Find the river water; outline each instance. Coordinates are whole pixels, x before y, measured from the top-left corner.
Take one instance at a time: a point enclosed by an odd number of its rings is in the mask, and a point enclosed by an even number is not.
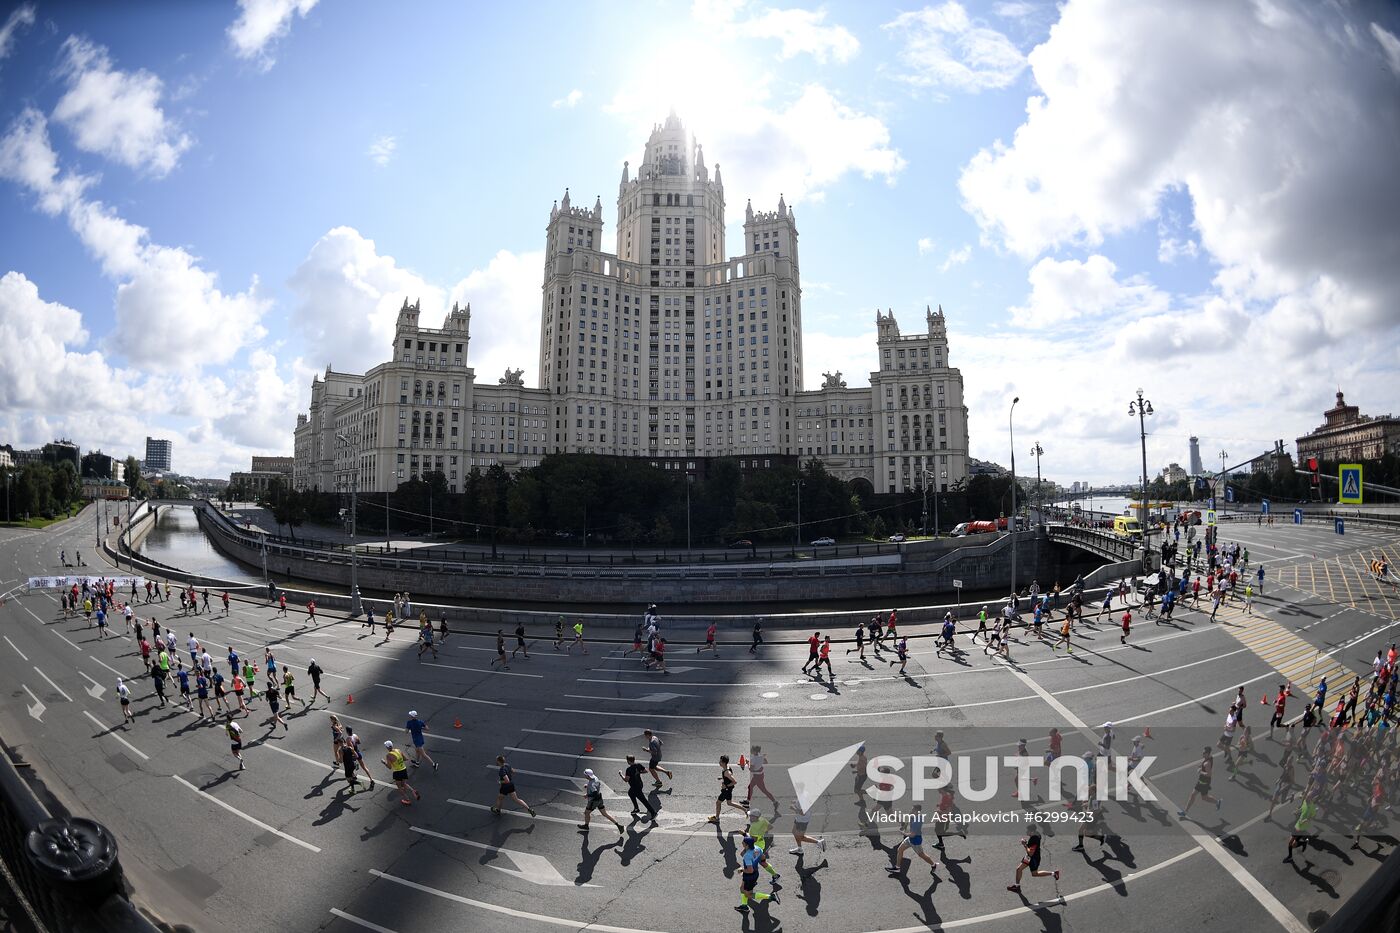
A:
[[[231,580],[260,581],[261,576],[226,557],[215,549],[199,526],[192,508],[179,506],[161,506],[155,525],[137,551],[143,555],[167,565],[200,574]]]

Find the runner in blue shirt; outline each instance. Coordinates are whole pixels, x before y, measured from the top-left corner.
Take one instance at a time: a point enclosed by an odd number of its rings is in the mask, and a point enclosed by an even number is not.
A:
[[[411,763],[415,769],[421,760],[426,760],[433,765],[435,771],[438,770],[438,765],[425,750],[425,738],[424,733],[428,728],[427,724],[418,718],[417,710],[411,710],[405,726],[415,749],[415,757]]]
[[[765,860],[764,853],[756,848],[755,839],[751,836],[745,836],[743,840],[742,867],[740,886],[740,904],[735,906],[736,911],[747,915],[751,898],[756,904],[771,899],[778,904],[778,895],[755,891],[759,876],[759,867]]]
[[[193,711],[193,707],[191,699],[189,677],[189,672],[183,668],[182,659],[176,675],[179,681],[181,697],[187,708]]]

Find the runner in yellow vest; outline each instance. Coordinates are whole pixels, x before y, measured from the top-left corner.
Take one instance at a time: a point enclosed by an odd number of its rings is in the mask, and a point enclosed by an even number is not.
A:
[[[386,752],[383,763],[390,771],[396,786],[401,794],[401,805],[411,805],[414,800],[421,800],[421,795],[409,785],[406,759],[402,752],[397,749],[391,739],[384,742]],[[409,791],[414,795],[412,800],[408,798]]]

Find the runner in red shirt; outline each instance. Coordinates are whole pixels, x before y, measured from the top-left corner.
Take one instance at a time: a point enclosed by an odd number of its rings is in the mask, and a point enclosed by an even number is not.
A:
[[[286,616],[286,593],[279,593],[279,616]]]
[[[314,600],[307,603],[307,615],[309,622],[314,623],[315,621],[315,612],[316,608]]]
[[[1132,621],[1131,610],[1124,611],[1121,622],[1122,624],[1122,634],[1120,637],[1120,643],[1126,644],[1126,640],[1130,633],[1131,625]]]
[[[809,657],[803,666],[802,673],[807,674],[814,670],[818,667],[820,661],[819,652],[819,647],[821,640],[820,632],[815,632],[808,638],[809,648]]]
[[[718,656],[718,651],[715,639],[716,639],[717,627],[716,623],[712,621],[709,625],[706,631],[706,641],[704,645],[697,648],[697,654],[704,650],[708,650]]]
[[[1274,711],[1270,721],[1269,732],[1271,739],[1275,726],[1283,727],[1286,706],[1286,702],[1291,693],[1287,684],[1280,686],[1274,705]]]
[[[223,606],[224,614],[229,616],[230,598],[228,592],[224,591],[221,597]]]
[[[830,659],[831,640],[829,635],[822,642],[819,649],[819,659],[817,665],[813,668],[819,678],[821,665],[825,664],[828,674],[828,679],[834,682],[834,676]]]

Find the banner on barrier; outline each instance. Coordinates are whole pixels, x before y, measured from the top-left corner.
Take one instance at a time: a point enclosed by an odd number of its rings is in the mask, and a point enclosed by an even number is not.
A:
[[[93,588],[101,582],[111,582],[117,591],[129,591],[134,584],[138,588],[144,588],[146,578],[139,576],[100,577],[96,576],[44,576],[29,578],[27,583],[28,589],[67,589],[75,585],[81,588],[86,583]]]

